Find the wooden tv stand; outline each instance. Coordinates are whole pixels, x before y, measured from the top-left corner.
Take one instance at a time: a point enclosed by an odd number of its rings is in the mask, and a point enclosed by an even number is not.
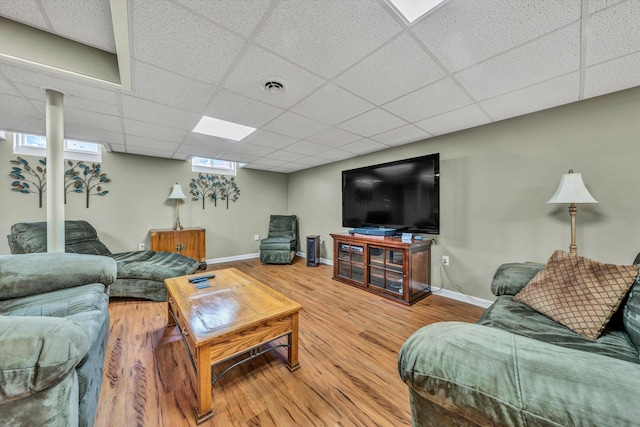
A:
[[[404,244],[400,238],[341,234],[331,234],[334,241],[334,252],[333,279],[363,289],[404,304],[410,305],[431,294],[430,277],[430,254],[431,240],[409,242]]]

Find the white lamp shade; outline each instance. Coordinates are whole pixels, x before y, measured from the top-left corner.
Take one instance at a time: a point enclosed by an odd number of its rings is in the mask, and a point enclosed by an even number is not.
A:
[[[593,198],[585,186],[580,173],[575,173],[571,172],[562,176],[560,183],[554,195],[549,200],[547,203],[598,203],[598,201]]]
[[[168,199],[179,199],[183,200],[187,198],[186,197],[181,188],[180,184],[176,183],[173,187],[171,193],[168,197]]]

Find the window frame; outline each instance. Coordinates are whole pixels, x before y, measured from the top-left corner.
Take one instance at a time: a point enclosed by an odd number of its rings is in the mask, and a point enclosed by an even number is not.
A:
[[[64,139],[64,159],[73,160],[87,161],[99,163],[102,162],[102,144],[72,139]],[[24,133],[13,133],[13,152],[17,155],[25,155],[47,157],[46,142],[46,136]],[[44,138],[45,142],[45,147],[37,147],[26,143],[27,137],[33,137]],[[95,150],[86,150],[70,147],[71,143],[89,144],[95,146]]]
[[[237,172],[237,162],[229,161],[224,160],[220,159],[209,158],[205,157],[193,156],[191,160],[192,168],[192,172],[209,173],[221,175],[225,175],[236,176]],[[196,164],[198,162],[202,160],[207,160],[211,162],[211,166],[202,165],[202,163]],[[226,163],[230,166],[226,167],[223,165],[219,166],[215,166],[214,162],[219,162]]]

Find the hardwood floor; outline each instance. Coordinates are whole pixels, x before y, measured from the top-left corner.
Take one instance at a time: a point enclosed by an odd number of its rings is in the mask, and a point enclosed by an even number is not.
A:
[[[407,387],[397,374],[397,354],[402,344],[414,331],[427,324],[449,320],[475,322],[484,309],[435,295],[432,295],[409,307],[332,280],[332,266],[306,267],[304,258],[296,258],[292,265],[261,265],[258,259],[211,265],[210,270],[232,267],[239,269],[302,305],[299,324],[299,351],[300,369],[292,373],[286,367],[286,349],[275,349],[231,370],[213,385],[213,418],[201,426],[411,426]],[[127,426],[195,426],[195,376],[177,327],[166,328],[167,314],[166,303],[130,300],[110,302],[111,326],[96,427]],[[233,360],[214,367],[215,375],[238,360]]]

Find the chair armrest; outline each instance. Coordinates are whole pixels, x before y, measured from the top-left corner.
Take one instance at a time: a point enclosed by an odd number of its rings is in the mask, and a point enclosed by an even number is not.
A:
[[[81,362],[91,347],[91,340],[80,326],[69,320],[64,318],[37,316],[0,316],[0,404],[31,395],[53,385],[70,372]]]
[[[101,283],[107,286],[114,282],[116,278],[116,262],[109,257],[92,255],[57,253],[37,253],[37,254],[0,255],[0,300],[9,299],[74,287],[92,283]]]
[[[399,373],[406,384],[419,395],[450,412],[481,425],[605,425],[628,426],[635,425],[640,418],[640,405],[629,404],[637,392],[637,386],[640,382],[640,364],[579,350],[570,349],[513,334],[503,330],[479,325],[456,322],[443,322],[427,326],[414,333],[403,345],[399,358]]]
[[[500,266],[494,275],[491,286],[492,293],[497,296],[504,295],[516,295],[521,289],[525,287],[528,283],[544,266],[544,264],[536,263],[508,263]]]

